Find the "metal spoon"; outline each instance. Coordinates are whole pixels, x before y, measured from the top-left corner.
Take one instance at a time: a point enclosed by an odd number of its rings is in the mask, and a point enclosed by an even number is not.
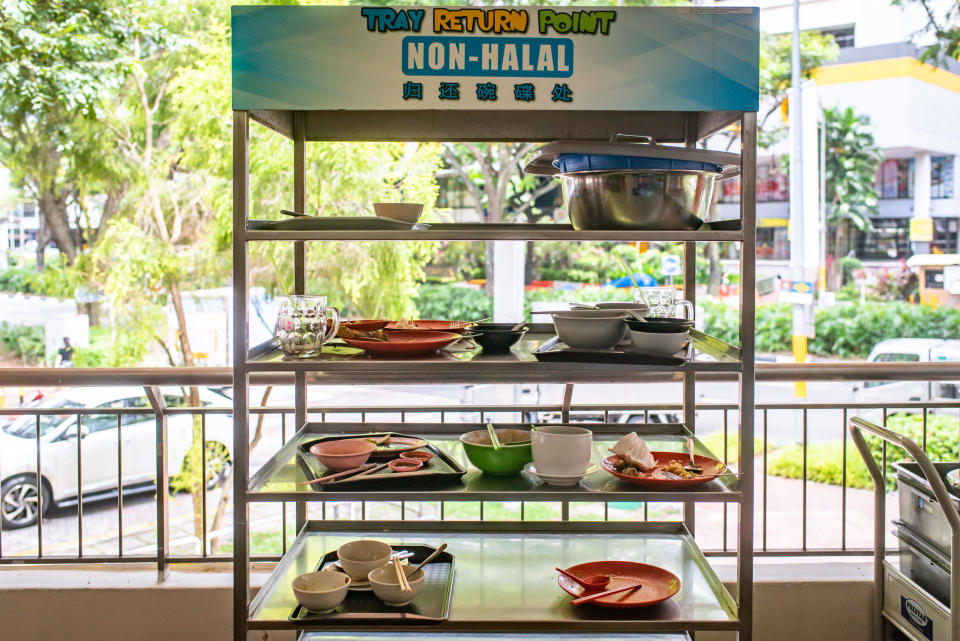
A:
[[[694,452],[694,444],[692,438],[688,438],[687,443],[689,458],[689,464],[684,466],[684,470],[693,474],[702,475],[704,469],[695,463]]]
[[[495,451],[499,451],[502,447],[492,423],[488,423],[486,427],[490,436],[491,442],[495,450]]]
[[[510,331],[519,331],[526,323],[525,321],[521,321],[511,328]]]
[[[564,570],[559,567],[555,567],[556,570],[565,576],[569,578],[588,590],[600,590],[606,586],[610,581],[611,577],[604,575],[592,575],[584,578],[580,578]]]

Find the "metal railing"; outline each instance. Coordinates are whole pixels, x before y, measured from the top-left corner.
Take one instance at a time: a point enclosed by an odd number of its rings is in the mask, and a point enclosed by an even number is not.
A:
[[[229,368],[194,369],[71,370],[0,370],[0,385],[144,386],[151,408],[0,408],[0,420],[9,415],[35,416],[37,450],[33,477],[38,488],[44,485],[44,443],[41,437],[41,416],[68,415],[76,418],[78,436],[75,440],[76,474],[75,553],[60,553],[45,547],[45,531],[55,523],[60,537],[64,536],[66,515],[43,518],[44,491],[37,492],[38,523],[19,531],[0,526],[0,564],[155,562],[163,573],[168,562],[190,562],[228,559],[228,550],[214,551],[212,542],[222,542],[233,534],[222,502],[229,482],[208,490],[206,448],[200,448],[202,477],[195,531],[171,537],[170,493],[167,481],[168,422],[184,415],[199,418],[200,442],[207,443],[208,423],[212,416],[230,416],[230,407],[166,407],[156,385],[230,385]],[[960,400],[875,403],[757,403],[757,437],[763,442],[758,455],[757,554],[872,554],[870,544],[849,544],[850,493],[870,492],[851,488],[847,457],[851,452],[846,429],[849,418],[868,411],[881,413],[883,423],[891,412],[906,410],[921,416],[921,448],[928,450],[928,417],[934,412],[960,416]],[[114,551],[87,552],[89,516],[85,520],[85,509],[96,510],[99,529],[104,529],[103,502],[85,504],[82,424],[92,416],[115,416],[117,426],[115,504],[115,528],[108,531],[117,544]],[[757,381],[960,380],[960,365],[951,363],[889,364],[846,363],[795,365],[757,364]],[[770,540],[771,523],[783,517],[783,512],[772,513],[769,486],[782,480],[769,474],[771,423],[781,413],[795,413],[800,436],[801,466],[795,484],[800,500],[786,515],[800,526],[797,546]],[[811,492],[822,494],[823,487],[809,478],[811,415],[826,411],[835,412],[837,440],[841,443],[837,539],[827,546],[821,537],[811,543],[809,534],[823,532],[825,525],[819,514],[811,520]],[[129,512],[129,496],[122,484],[125,452],[123,438],[125,416],[153,417],[156,428],[156,478],[161,480],[155,495],[156,520],[139,526],[132,519],[146,520]],[[379,407],[311,407],[308,414],[327,422],[404,422],[414,413],[419,424],[432,415],[437,434],[459,434],[454,415],[472,413],[482,422],[497,414],[537,411],[561,413],[562,405]],[[294,510],[282,502],[278,513],[252,515],[253,536],[266,540],[260,544],[254,541],[254,560],[275,560],[287,549]],[[399,510],[401,519],[412,512],[444,519],[444,505],[402,502],[386,506],[364,501],[317,505],[321,517],[377,518],[376,509]],[[698,515],[720,508],[721,516],[708,516],[717,527],[696,530],[710,554],[733,554],[728,528],[737,518],[728,514],[731,504],[698,504]],[[698,424],[711,415],[721,423],[716,453],[733,467],[726,454],[737,451],[730,439],[738,416],[736,403],[705,403],[696,405]],[[580,404],[570,406],[570,411],[602,414],[604,422],[630,411],[648,421],[651,413],[682,412],[681,403],[655,404]],[[251,423],[273,420],[273,439],[282,445],[294,430],[292,407],[251,407]],[[590,513],[586,518],[656,518],[676,506],[645,503],[624,508],[621,504],[599,503],[603,511]],[[291,385],[292,376],[253,376],[252,384]],[[192,521],[194,506],[184,509],[185,498],[177,495],[178,519]],[[577,505],[564,503],[552,506],[563,517],[577,516]],[[520,502],[516,514],[520,518],[538,518],[529,502]],[[220,529],[211,520],[210,499],[215,497],[223,525]],[[148,540],[131,548],[125,545],[132,528]],[[494,506],[480,502],[475,513],[480,520],[490,516]],[[26,536],[35,535],[36,547],[26,548],[21,544]],[[883,444],[880,469],[886,469],[887,449]],[[816,419],[816,429],[825,430],[823,419]],[[8,478],[0,462],[0,480]],[[187,541],[191,544],[190,552],[181,551]],[[16,537],[19,549],[9,542]]]

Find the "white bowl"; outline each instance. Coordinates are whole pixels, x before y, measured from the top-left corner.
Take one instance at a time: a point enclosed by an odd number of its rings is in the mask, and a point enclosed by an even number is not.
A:
[[[368,577],[375,595],[387,605],[397,607],[405,606],[417,596],[422,589],[425,581],[425,573],[418,569],[414,575],[414,565],[400,565],[407,578],[411,591],[401,591],[392,563],[370,571]]]
[[[638,319],[646,318],[649,315],[650,309],[648,305],[642,303],[622,302],[601,302],[594,305],[602,310],[621,310]]]
[[[640,352],[653,355],[673,356],[682,349],[689,339],[689,331],[673,333],[644,332],[633,330],[629,330],[630,339],[634,350]]]
[[[315,613],[327,613],[333,611],[346,597],[351,581],[350,577],[338,571],[321,571],[307,573],[296,577],[292,582],[291,586],[296,598],[300,605]]]
[[[356,581],[364,582],[371,571],[386,564],[393,553],[391,546],[383,542],[374,540],[356,540],[345,544],[336,551],[342,570]]]
[[[422,213],[424,205],[415,203],[374,203],[373,207],[376,215],[380,217],[392,220],[411,223],[412,224],[417,223]]]
[[[554,326],[559,337],[569,347],[577,349],[595,349],[600,350],[613,348],[623,338],[626,327],[624,320],[626,313],[619,313],[603,310],[580,310],[553,314]]]

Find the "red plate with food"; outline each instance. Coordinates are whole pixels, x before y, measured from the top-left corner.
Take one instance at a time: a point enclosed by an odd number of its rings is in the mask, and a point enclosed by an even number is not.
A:
[[[391,321],[386,325],[386,329],[393,330],[426,330],[450,332],[454,332],[460,334],[464,333],[473,323],[466,321],[434,320],[402,320],[400,321]]]
[[[455,333],[447,332],[416,330],[397,330],[386,333],[386,341],[351,339],[343,338],[344,342],[353,347],[362,349],[373,355],[394,356],[410,356],[430,354],[461,339],[461,335]]]
[[[383,329],[391,322],[388,320],[366,320],[361,320],[345,321],[340,324],[342,326],[358,332],[372,332]]]
[[[650,489],[670,489],[700,485],[716,478],[727,470],[725,465],[714,459],[699,455],[694,456],[695,463],[703,470],[702,474],[695,474],[683,471],[682,467],[689,463],[688,455],[678,452],[653,451],[651,454],[657,462],[657,467],[653,472],[632,474],[619,456],[613,455],[602,460],[601,465],[607,472],[631,484]],[[682,478],[672,478],[667,475],[673,474]]]
[[[609,583],[601,590],[587,590],[573,580],[561,574],[558,578],[558,583],[561,588],[575,598],[628,586],[634,583],[641,583],[639,588],[603,597],[584,605],[593,605],[612,608],[635,608],[651,606],[669,599],[680,591],[681,583],[677,576],[665,569],[652,565],[642,563],[622,561],[598,561],[575,565],[565,570],[578,578],[600,575],[611,576]]]

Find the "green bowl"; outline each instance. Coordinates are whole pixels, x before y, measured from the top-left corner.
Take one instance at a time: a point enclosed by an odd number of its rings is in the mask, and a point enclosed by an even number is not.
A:
[[[461,434],[460,439],[467,457],[472,464],[485,473],[493,475],[505,475],[516,474],[528,463],[532,461],[531,436],[529,431],[511,429],[495,429],[502,446],[499,451],[495,450],[491,443],[487,430],[479,430]]]

